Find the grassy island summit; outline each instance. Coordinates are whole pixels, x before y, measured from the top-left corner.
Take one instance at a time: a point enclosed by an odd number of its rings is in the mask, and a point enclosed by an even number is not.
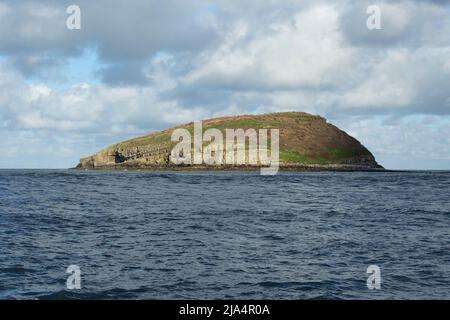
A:
[[[227,129],[256,129],[279,129],[279,165],[281,170],[378,170],[383,169],[376,161],[372,153],[357,140],[328,122],[322,117],[300,112],[285,112],[259,115],[246,115],[209,119],[202,122],[203,130],[214,128],[220,130],[224,136]],[[231,165],[227,164],[213,165],[176,165],[171,161],[172,151],[177,142],[172,141],[172,134],[175,129],[186,129],[190,132],[194,131],[194,122],[139,137],[112,145],[94,155],[81,159],[76,169],[132,169],[167,170],[230,170],[235,169],[250,170],[259,168],[261,165],[246,163],[242,165]],[[208,145],[204,141],[202,145]]]

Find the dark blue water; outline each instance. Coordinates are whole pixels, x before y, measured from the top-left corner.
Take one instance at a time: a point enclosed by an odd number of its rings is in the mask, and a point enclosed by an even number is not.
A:
[[[225,172],[184,173],[32,171],[0,171],[0,299],[42,298],[115,299],[228,299],[361,299],[450,298],[450,172],[373,173],[282,173],[273,177],[261,176],[255,173]],[[81,268],[81,291],[66,290],[66,267],[74,264]],[[381,268],[381,290],[368,290],[366,269],[373,263]]]

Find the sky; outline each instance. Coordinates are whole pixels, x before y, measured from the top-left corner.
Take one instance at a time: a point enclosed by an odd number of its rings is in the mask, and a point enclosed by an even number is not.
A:
[[[75,166],[80,158],[90,155],[113,143],[191,121],[227,115],[250,114],[289,111],[303,111],[322,116],[357,139],[373,153],[380,164],[389,169],[450,169],[450,1],[278,0],[157,1],[153,0],[51,0],[29,1],[0,0],[0,168],[66,168]],[[81,29],[68,30],[66,7],[77,4],[81,11]],[[367,29],[367,8],[370,4],[380,7],[381,29]]]

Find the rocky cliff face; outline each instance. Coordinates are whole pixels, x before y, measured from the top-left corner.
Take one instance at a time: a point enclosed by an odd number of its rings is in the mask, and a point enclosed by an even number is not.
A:
[[[235,129],[240,128],[245,130],[252,128],[257,130],[262,128],[273,129],[279,129],[280,167],[293,169],[297,168],[350,169],[363,169],[382,168],[377,163],[373,155],[358,141],[341,130],[329,123],[321,117],[299,112],[289,112],[260,115],[249,115],[212,119],[203,121],[203,132],[210,128],[216,128],[223,132],[225,137],[225,129]],[[77,168],[93,169],[134,168],[146,169],[159,168],[171,168],[178,167],[171,163],[171,151],[176,143],[171,142],[171,134],[176,127],[113,145],[91,156],[81,159]],[[176,128],[184,128],[193,131],[193,122]]]

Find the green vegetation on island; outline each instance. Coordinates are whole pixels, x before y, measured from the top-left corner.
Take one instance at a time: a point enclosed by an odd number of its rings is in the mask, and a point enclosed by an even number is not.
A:
[[[346,169],[354,170],[377,169],[383,168],[375,161],[374,156],[357,140],[328,122],[322,117],[300,112],[285,112],[259,115],[247,115],[209,119],[202,122],[203,132],[211,128],[215,128],[221,131],[225,137],[225,129],[256,129],[279,129],[279,152],[280,168],[304,170],[313,169],[333,170]],[[194,130],[194,124],[190,123],[181,126],[150,134],[115,144],[91,156],[82,159],[76,168],[93,169],[118,169],[122,168],[151,169],[217,169],[230,168],[230,166],[218,165],[208,168],[204,166],[175,166],[171,160],[171,151],[176,143],[171,141],[172,132],[178,128],[185,128],[192,134]],[[246,169],[256,165],[244,165]]]

